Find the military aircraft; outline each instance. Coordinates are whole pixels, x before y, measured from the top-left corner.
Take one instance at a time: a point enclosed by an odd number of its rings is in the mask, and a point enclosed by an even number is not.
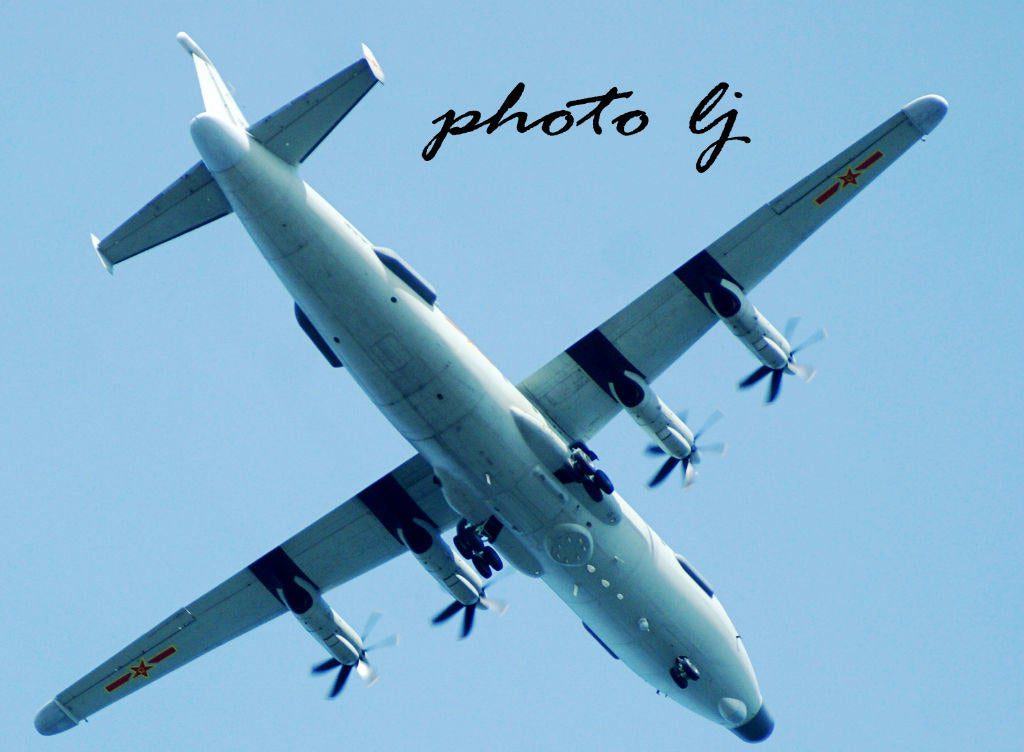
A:
[[[622,409],[666,458],[661,479],[679,466],[686,481],[699,458],[700,438],[655,392],[651,382],[720,320],[759,361],[744,386],[770,376],[769,399],[775,399],[784,374],[809,375],[809,369],[793,361],[797,350],[751,303],[748,293],[791,252],[944,117],[948,104],[936,94],[918,98],[736,226],[519,384],[512,384],[441,311],[433,287],[393,250],[375,246],[300,177],[298,167],[384,74],[367,47],[358,61],[253,125],[247,122],[209,58],[184,32],[177,38],[195,64],[205,110],[189,126],[201,160],[94,247],[105,269],[233,212],[293,298],[298,324],[331,366],[345,369],[418,453],[320,519],[172,615],[57,695],[34,719],[44,736],[68,730],[93,713],[278,615],[290,613],[328,653],[316,671],[337,671],[331,694],[339,693],[352,673],[375,681],[366,629],[356,632],[324,599],[325,592],[408,551],[454,600],[434,622],[462,615],[462,632],[469,634],[476,610],[501,608],[486,592],[487,580],[508,561],[518,571],[543,581],[581,619],[588,634],[660,693],[752,743],[768,738],[774,727],[743,642],[712,588],[683,556],[672,550],[620,496],[586,443]],[[443,534],[454,528],[453,551]]]

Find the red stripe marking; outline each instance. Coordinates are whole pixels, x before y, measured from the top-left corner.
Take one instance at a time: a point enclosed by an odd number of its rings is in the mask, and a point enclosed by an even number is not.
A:
[[[152,664],[158,663],[172,655],[176,652],[176,648],[172,646],[166,649],[148,660]]]
[[[105,686],[106,692],[112,692],[114,691],[126,683],[131,677],[130,673],[122,676],[113,682]]]
[[[815,201],[818,205],[822,205],[829,198],[839,190],[839,183],[835,183],[815,199]]]
[[[880,151],[876,151],[863,162],[855,168],[858,170],[865,170],[881,158],[884,154]]]

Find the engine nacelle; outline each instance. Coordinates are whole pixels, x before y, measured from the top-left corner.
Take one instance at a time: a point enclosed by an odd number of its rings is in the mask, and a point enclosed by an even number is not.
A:
[[[660,398],[643,377],[626,370],[624,379],[611,384],[611,390],[616,399],[640,427],[668,454],[679,459],[683,459],[689,456],[693,450],[694,438],[693,431]]]
[[[345,665],[356,665],[365,651],[359,634],[339,616],[326,602],[317,588],[302,578],[296,577],[282,588],[278,589],[278,593],[289,609],[299,622],[320,644],[324,646],[330,655]]]
[[[777,370],[785,368],[789,362],[792,349],[790,343],[786,339],[759,311],[736,284],[723,278],[704,295],[707,303],[726,326],[765,366]]]
[[[440,536],[436,529],[430,530],[415,521],[400,529],[399,533],[405,544],[425,570],[456,600],[466,606],[474,605],[479,601],[484,589],[484,581],[462,558],[457,556]]]

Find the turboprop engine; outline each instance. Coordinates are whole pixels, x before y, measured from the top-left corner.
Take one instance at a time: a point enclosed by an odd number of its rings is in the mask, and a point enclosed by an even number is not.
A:
[[[430,530],[414,521],[399,530],[399,535],[421,565],[456,601],[468,606],[478,602],[484,589],[483,577],[471,569],[464,559],[457,557],[435,528]]]
[[[375,670],[366,660],[366,653],[380,647],[397,644],[398,638],[396,634],[368,647],[365,642],[381,614],[372,613],[362,634],[357,633],[324,599],[318,589],[303,578],[296,577],[277,590],[287,607],[305,629],[327,650],[331,658],[313,668],[313,673],[321,673],[341,667],[329,697],[334,699],[340,692],[354,669],[368,685],[374,684],[379,678]]]
[[[436,529],[429,529],[414,521],[399,530],[399,534],[416,559],[431,576],[453,597],[454,601],[433,619],[434,625],[446,621],[460,611],[464,611],[463,618],[462,637],[467,637],[472,628],[476,609],[481,607],[503,613],[507,607],[503,602],[492,599],[486,596],[483,576],[471,568],[464,559],[455,555]],[[491,554],[481,557],[489,570],[496,563],[495,569],[501,569],[501,559],[491,550]]]
[[[649,483],[650,488],[660,484],[677,465],[682,465],[684,485],[692,485],[696,475],[694,465],[700,463],[700,450],[721,453],[725,450],[723,443],[698,447],[697,442],[701,435],[722,416],[717,410],[697,432],[692,431],[682,418],[666,405],[642,376],[625,370],[624,379],[610,384],[613,395],[623,408],[654,442],[647,450],[649,454],[668,455],[660,470]]]
[[[814,368],[796,363],[794,359],[796,353],[828,336],[824,329],[819,330],[797,347],[791,346],[789,340],[799,320],[794,318],[787,322],[784,334],[780,333],[749,300],[739,286],[727,279],[722,279],[705,293],[706,302],[726,326],[754,355],[763,364],[739,384],[741,389],[749,388],[771,374],[767,403],[774,402],[780,392],[782,376],[787,373],[797,375],[809,382],[814,377]]]

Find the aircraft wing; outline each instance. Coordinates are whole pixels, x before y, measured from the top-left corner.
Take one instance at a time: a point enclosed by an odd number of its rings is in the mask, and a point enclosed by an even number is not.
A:
[[[444,530],[455,524],[457,516],[446,503],[428,462],[417,455],[187,606],[179,610],[56,696],[36,717],[36,727],[42,734],[54,734],[69,728],[104,707],[140,689],[198,657],[287,611],[277,594],[278,583],[299,574],[324,592],[390,560],[407,549],[398,537],[398,530],[415,518]]]
[[[383,81],[384,73],[369,48],[364,44],[361,59],[258,122],[250,128],[251,134],[278,157],[291,164],[301,164],[376,83]]]
[[[928,96],[912,101],[892,117],[754,213],[522,382],[518,388],[572,439],[585,441],[602,428],[620,409],[608,385],[628,369],[652,381],[687,350],[718,320],[704,300],[704,291],[725,277],[746,290],[752,289],[808,237],[937,124],[946,112],[946,102],[938,96]]]

